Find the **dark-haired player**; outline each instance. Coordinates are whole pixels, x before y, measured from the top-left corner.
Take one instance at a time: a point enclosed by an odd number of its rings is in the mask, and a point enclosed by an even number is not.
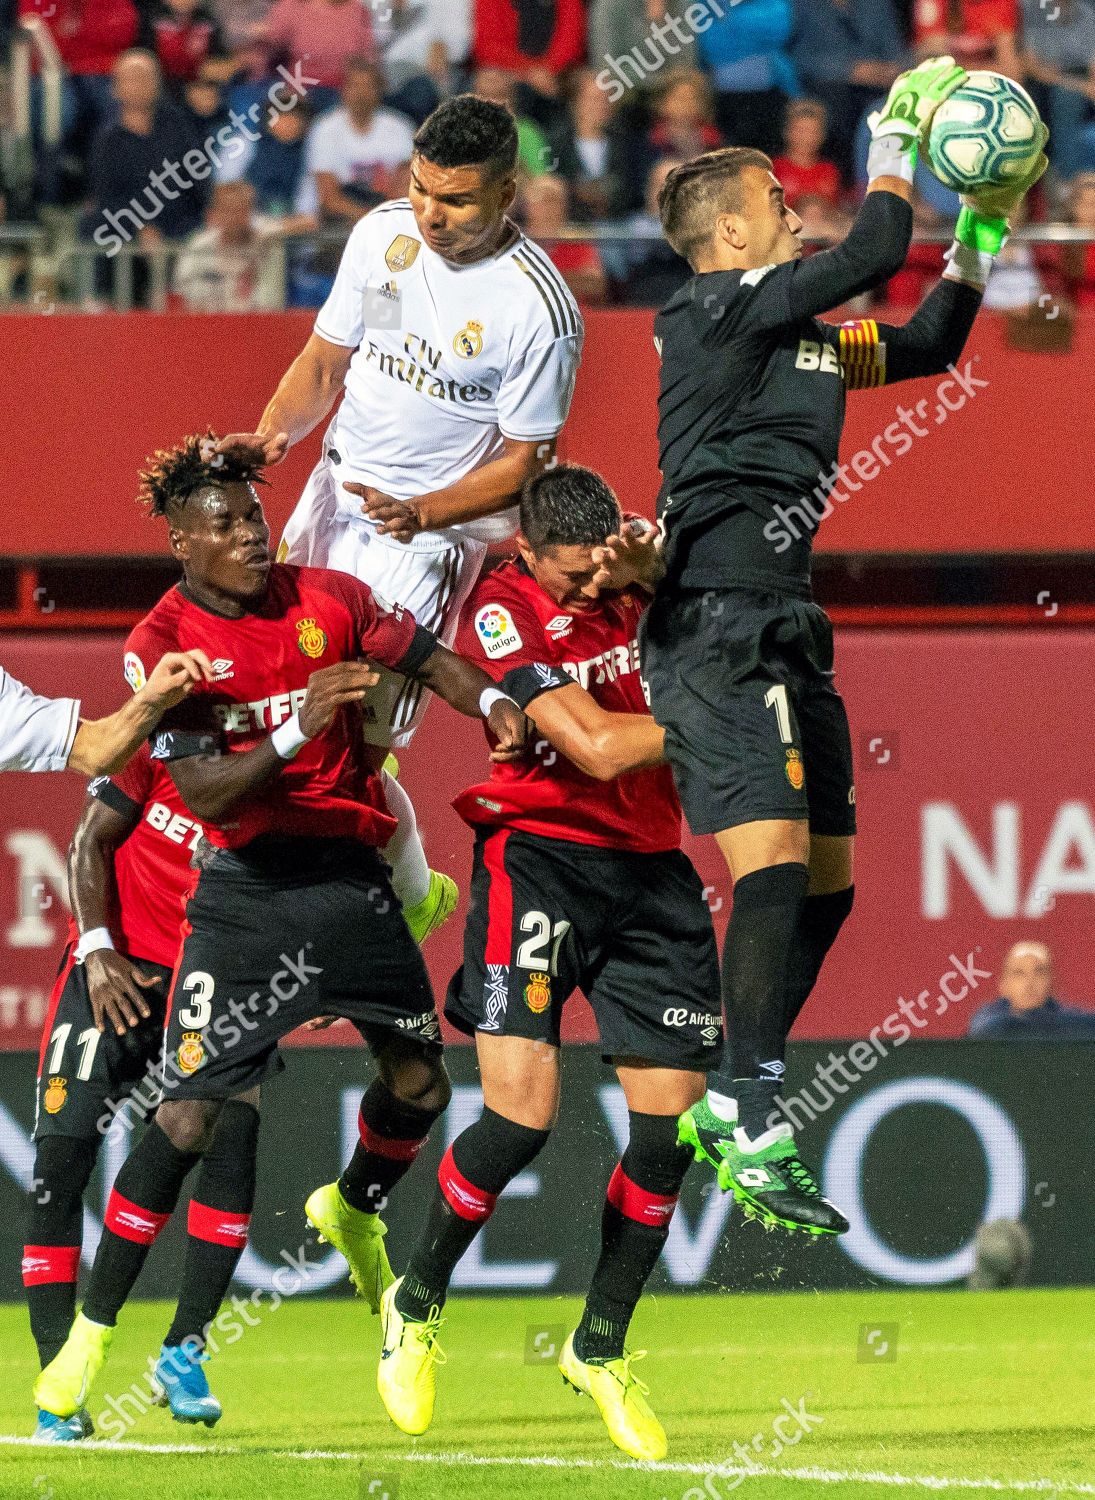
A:
[[[332,292],[317,317],[313,333],[278,385],[255,434],[233,435],[220,443],[223,452],[245,452],[261,463],[274,464],[339,406],[324,436],[322,456],[285,531],[278,560],[347,571],[405,607],[448,645],[454,637],[460,610],[479,574],[488,540],[510,537],[516,525],[515,505],[525,480],[549,463],[571,402],[584,330],[575,300],[548,258],[508,217],[516,192],[517,132],[508,109],[467,93],[445,102],[426,120],[415,137],[408,198],[383,204],[361,219],[349,237]],[[453,882],[427,867],[409,798],[394,781],[386,790],[401,829],[392,877],[414,935],[421,940],[451,912],[457,899]],[[370,700],[365,735],[381,765],[388,749],[409,743],[429,700],[424,684],[386,672]]]
[[[375,678],[364,656],[426,684],[460,712],[486,719],[499,738],[498,755],[519,754],[525,717],[480,669],[449,652],[408,614],[341,572],[270,564],[269,533],[250,467],[236,459],[205,461],[206,441],[195,436],[158,459],[144,478],[144,499],[167,520],[169,544],[184,576],[132,632],[127,643],[126,672],[140,674],[142,660],[183,641],[206,651],[215,676],[164,721],[152,747],[213,847],[194,883],[171,993],[164,1043],[165,1102],[120,1172],[114,1188],[132,1213],[156,1223],[171,1215],[186,1176],[206,1149],[225,1100],[251,1089],[280,1065],[278,1040],[313,1016],[331,1015],[353,1019],[373,1052],[380,1073],[362,1097],[360,1143],[331,1198],[332,1227],[324,1231],[354,1266],[359,1287],[375,1307],[389,1274],[377,1209],[408,1167],[450,1094],[429,980],[379,852],[395,827],[360,734],[360,704]],[[63,1348],[35,1383],[38,1406],[64,1419],[78,1410],[106,1354],[118,1314],[148,1253],[148,1237],[129,1234],[125,1222],[104,1231],[83,1305]],[[182,1348],[197,1363],[202,1342],[191,1338]],[[219,1303],[231,1270],[222,1267],[222,1284],[209,1290]]]
[[[22,1269],[31,1325],[43,1369],[59,1353],[73,1320],[82,1235],[82,1199],[98,1156],[111,1110],[136,1091],[141,1112],[154,1101],[171,973],[180,944],[185,899],[192,884],[191,857],[203,830],[187,811],[163,762],[153,760],[146,742],[119,775],[92,780],[71,848],[68,873],[73,926],[52,993],[42,1034],[36,1097],[35,1154]],[[188,1241],[179,1306],[157,1362],[156,1377],[177,1420],[214,1424],[222,1412],[201,1367],[180,1352],[185,1338],[199,1336],[219,1305],[218,1287],[244,1251],[253,1200],[258,1122],[257,1091],[224,1104],[210,1151],[204,1156],[188,1212]],[[152,1243],[166,1222],[166,1215],[142,1215],[115,1189],[104,1216],[108,1228]],[[77,1440],[90,1434],[91,1420],[83,1409],[68,1419],[39,1410],[35,1438],[51,1442]]]
[[[763,154],[733,148],[701,156],[670,173],[659,200],[666,237],[696,273],[655,319],[655,338],[662,357],[659,416],[666,574],[644,623],[642,666],[686,815],[694,833],[714,833],[735,882],[733,908],[721,966],[728,1046],[703,1102],[682,1118],[682,1139],[718,1170],[719,1184],[765,1222],[819,1234],[844,1231],[847,1221],[820,1194],[777,1107],[787,1036],[852,905],[853,773],[847,717],[833,682],[833,630],[810,594],[810,544],[830,491],[862,486],[838,461],[846,391],[944,372],[959,358],[977,313],[993,255],[1008,232],[1005,214],[1044,169],[1044,158],[1024,183],[964,207],[944,278],[905,328],[880,326],[869,318],[837,328],[818,315],[884,283],[902,265],[910,244],[912,179],[920,139],[939,104],[967,76],[944,57],[900,77],[873,128],[868,196],[845,243],[803,261],[799,222]],[[885,443],[914,440],[895,422]],[[880,438],[875,472],[892,459]]]
[[[663,755],[663,734],[647,711],[639,675],[636,630],[648,597],[642,590],[597,597],[593,549],[621,529],[620,507],[605,481],[588,469],[565,464],[529,482],[520,506],[519,555],[484,578],[465,610],[456,644],[500,679],[526,707],[543,739],[531,760],[495,768],[489,780],[462,793],[454,805],[477,832],[463,966],[450,985],[445,1015],[475,1039],[486,1107],[480,1119],[456,1139],[442,1163],[426,1223],[403,1276],[383,1297],[384,1341],[377,1385],[392,1420],[408,1434],[422,1433],[432,1418],[440,1311],[453,1270],[509,1182],[543,1149],[559,1103],[561,1013],[575,988],[587,994],[597,1018],[603,1051],[615,1067],[629,1107],[629,1143],[607,1187],[600,1256],[580,1325],[561,1351],[560,1368],[566,1381],[594,1399],[617,1446],[638,1459],[663,1458],[667,1442],[624,1345],[631,1317],[665,1240],[691,1153],[677,1142],[677,1116],[702,1094],[704,1068],[717,1059],[722,1018],[710,1008],[717,983],[717,949],[700,879],[680,848],[681,811]]]

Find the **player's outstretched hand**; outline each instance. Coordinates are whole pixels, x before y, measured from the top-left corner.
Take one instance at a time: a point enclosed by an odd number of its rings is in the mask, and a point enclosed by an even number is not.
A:
[[[652,591],[665,573],[663,557],[664,539],[658,527],[639,521],[632,521],[617,535],[608,536],[604,545],[593,549],[592,559],[598,570],[592,581],[598,591],[621,591],[636,585]]]
[[[498,763],[514,763],[524,758],[528,737],[528,721],[522,710],[511,699],[497,701],[493,704],[487,717],[487,725],[498,742],[491,753],[491,761]]]
[[[146,973],[117,951],[110,949],[100,949],[88,955],[84,963],[94,1023],[101,1034],[110,1026],[119,1036],[150,1017],[151,1010],[143,991],[158,984],[157,976]]]
[[[196,684],[203,680],[212,681],[214,676],[212,665],[206,653],[198,648],[179,653],[166,653],[156,665],[141,692],[141,696],[159,705],[163,712],[172,707],[191,692]]]
[[[305,700],[299,711],[300,730],[311,740],[328,728],[339,709],[348,704],[360,703],[380,679],[377,670],[364,662],[340,662],[312,673],[309,679]]]
[[[333,1015],[316,1017],[304,1023],[300,1029],[309,1032],[317,1031],[330,1028],[341,1018]]]
[[[925,139],[937,110],[970,76],[950,55],[930,59],[901,74],[894,83],[882,111],[870,116],[868,123],[873,137],[897,136],[921,142]]]
[[[380,534],[387,535],[404,544],[408,543],[424,528],[422,520],[414,502],[400,501],[370,486],[348,481],[342,485],[346,491],[362,499],[361,512],[376,524]]]
[[[264,467],[276,465],[285,457],[289,447],[289,435],[284,432],[271,433],[229,434],[210,446],[213,453],[230,457]]]

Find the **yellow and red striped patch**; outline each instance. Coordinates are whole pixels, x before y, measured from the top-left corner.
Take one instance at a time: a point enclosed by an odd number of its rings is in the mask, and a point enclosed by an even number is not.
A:
[[[840,327],[840,360],[847,390],[856,390],[884,386],[886,379],[886,344],[880,341],[877,321],[870,319],[848,321]]]

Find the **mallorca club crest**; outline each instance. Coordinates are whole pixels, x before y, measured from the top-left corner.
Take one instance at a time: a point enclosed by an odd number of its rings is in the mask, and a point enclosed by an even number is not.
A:
[[[539,1014],[546,1010],[551,1001],[550,979],[548,974],[541,972],[532,972],[525,988],[525,1000],[530,1010],[535,1014]]]
[[[200,1033],[192,1031],[184,1033],[177,1051],[177,1062],[179,1070],[187,1076],[197,1071],[204,1061],[205,1057],[204,1047]]]
[[[794,790],[799,791],[804,787],[805,773],[804,766],[800,752],[796,749],[787,749],[786,754],[786,764],[785,768],[788,780]]]
[[[323,655],[327,647],[328,637],[325,631],[319,627],[315,618],[304,618],[296,622],[296,628],[298,632],[298,646],[302,653],[310,659],[317,659]]]
[[[49,1084],[43,1096],[43,1102],[46,1112],[52,1115],[57,1114],[63,1107],[67,1099],[67,1079],[62,1076],[54,1076],[49,1079]]]
[[[453,342],[454,352],[462,358],[470,359],[479,355],[483,348],[483,325],[475,320],[470,320],[455,336]]]
[[[385,253],[385,262],[389,270],[396,273],[409,269],[415,261],[421,247],[420,241],[407,235],[398,235],[393,240]]]

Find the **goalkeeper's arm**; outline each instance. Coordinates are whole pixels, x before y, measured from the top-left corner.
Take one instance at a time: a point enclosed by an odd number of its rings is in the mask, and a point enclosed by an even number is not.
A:
[[[841,329],[841,361],[850,390],[941,374],[957,363],[972,330],[995,259],[1006,242],[1010,227],[1008,216],[1044,173],[1047,163],[1043,153],[1023,180],[1006,188],[988,190],[964,201],[942,280],[907,324],[901,327],[863,322],[850,324]]]

